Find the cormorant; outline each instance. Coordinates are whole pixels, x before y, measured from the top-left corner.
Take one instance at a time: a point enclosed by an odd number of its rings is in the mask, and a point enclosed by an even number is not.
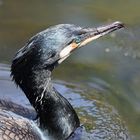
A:
[[[61,140],[72,139],[71,135],[76,129],[80,127],[80,122],[78,117],[75,111],[67,99],[62,96],[53,86],[51,79],[51,74],[54,68],[67,58],[73,51],[100,37],[105,35],[109,33],[124,27],[124,25],[120,22],[116,22],[95,28],[85,28],[78,26],[70,24],[60,24],[49,28],[37,34],[30,39],[25,45],[25,46],[18,51],[13,59],[11,67],[11,75],[16,84],[21,88],[32,105],[35,109],[37,114],[37,123],[32,120],[32,122],[29,118],[25,118],[17,111],[9,111],[4,107],[0,109],[0,139],[3,140],[20,140],[18,139],[27,140],[35,140],[46,139],[43,135],[47,136],[52,139],[57,140]],[[3,105],[7,105],[4,102]]]

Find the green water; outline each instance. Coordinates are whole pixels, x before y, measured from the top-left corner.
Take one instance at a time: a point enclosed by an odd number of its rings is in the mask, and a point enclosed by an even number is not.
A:
[[[36,33],[46,28],[51,25],[62,23],[71,23],[83,26],[87,26],[91,27],[118,20],[123,22],[127,25],[125,29],[102,38],[91,43],[87,46],[78,50],[60,66],[54,72],[53,76],[56,81],[56,87],[64,92],[64,96],[68,96],[68,98],[72,98],[72,103],[75,107],[82,121],[88,130],[93,131],[96,127],[101,130],[105,127],[100,126],[99,118],[104,121],[105,126],[110,124],[109,128],[114,122],[119,124],[120,128],[124,125],[132,139],[136,140],[140,140],[140,64],[140,10],[139,12],[140,0],[129,1],[131,0],[118,1],[106,0],[102,1],[94,0],[95,1],[87,0],[64,0],[62,1],[58,0],[54,1],[40,0],[33,1],[33,0],[28,1],[26,0],[22,1],[14,0],[0,0],[0,63],[6,64],[10,64],[13,56],[18,49],[22,47],[29,38]],[[0,74],[0,88],[2,89],[5,77],[10,74],[5,74],[7,66],[2,66],[2,71]],[[8,88],[13,88],[15,85],[7,84]],[[5,90],[1,90],[0,94],[4,95]],[[77,105],[77,98],[80,100]],[[75,94],[70,95],[71,91]],[[80,101],[84,99],[84,103]],[[109,117],[111,121],[107,121]]]

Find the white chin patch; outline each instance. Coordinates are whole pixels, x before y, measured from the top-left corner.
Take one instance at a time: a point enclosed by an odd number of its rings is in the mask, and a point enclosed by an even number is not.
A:
[[[60,60],[58,62],[59,64],[63,62],[70,54],[70,53],[73,49],[72,45],[71,44],[69,45],[62,50],[59,55],[60,55]]]
[[[70,54],[62,58],[58,61],[59,64],[63,62]]]
[[[69,45],[63,49],[60,53],[60,58],[62,58],[68,55],[68,53],[69,55],[72,50],[73,49],[71,44]]]

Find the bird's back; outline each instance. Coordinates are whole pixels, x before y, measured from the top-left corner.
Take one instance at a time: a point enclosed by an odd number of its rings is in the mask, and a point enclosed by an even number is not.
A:
[[[35,120],[37,116],[36,111],[32,108],[22,107],[24,106],[15,103],[11,101],[5,101],[4,99],[0,99],[0,109],[3,110],[10,111],[16,114],[31,120]]]
[[[28,109],[16,104],[9,102],[3,101],[5,100],[0,100],[0,140],[21,140],[19,139],[26,140],[41,140],[41,133],[37,126],[36,125],[31,119],[35,117],[35,112],[31,110],[28,110]]]

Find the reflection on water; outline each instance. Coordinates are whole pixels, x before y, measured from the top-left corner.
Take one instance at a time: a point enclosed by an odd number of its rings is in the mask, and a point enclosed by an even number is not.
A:
[[[102,139],[108,140],[109,138],[112,139],[125,139],[123,140],[129,139],[128,133],[123,121],[119,115],[118,114],[118,113],[113,106],[107,104],[105,101],[99,100],[101,95],[98,91],[89,89],[86,89],[82,87],[81,88],[75,84],[70,83],[66,83],[57,81],[56,87],[60,92],[60,93],[67,98],[76,109],[79,114],[80,119],[82,123],[90,132],[96,140],[104,140]],[[91,95],[93,96],[89,98],[89,93],[93,94]],[[96,95],[96,98],[92,97]],[[67,88],[70,86],[72,88]]]
[[[74,0],[69,1],[67,0],[63,1],[57,0],[58,1],[44,0],[30,1],[6,0],[8,1],[0,0],[0,63],[10,64],[11,60],[17,49],[22,47],[29,38],[37,32],[44,29],[50,25],[61,23],[72,23],[84,26],[91,26],[89,27],[100,25],[103,23],[119,20],[123,21],[126,25],[125,29],[102,38],[79,50],[73,55],[54,72],[54,75],[58,80],[55,85],[60,92],[69,99],[69,100],[77,110],[82,121],[86,126],[87,129],[92,131],[94,135],[102,133],[102,136],[113,134],[112,130],[124,130],[125,133],[127,128],[131,136],[132,134],[134,140],[140,139],[140,85],[140,39],[140,28],[139,30],[140,18],[139,10],[140,0],[114,1],[110,0],[100,1],[96,0],[92,1],[88,0],[80,0],[82,1]],[[16,89],[14,84],[9,79],[9,68],[3,64],[0,69],[0,97],[14,100],[16,95],[17,99],[16,102],[21,103],[27,106],[31,106],[24,95],[21,91]],[[104,128],[108,127],[107,132],[105,132]]]

